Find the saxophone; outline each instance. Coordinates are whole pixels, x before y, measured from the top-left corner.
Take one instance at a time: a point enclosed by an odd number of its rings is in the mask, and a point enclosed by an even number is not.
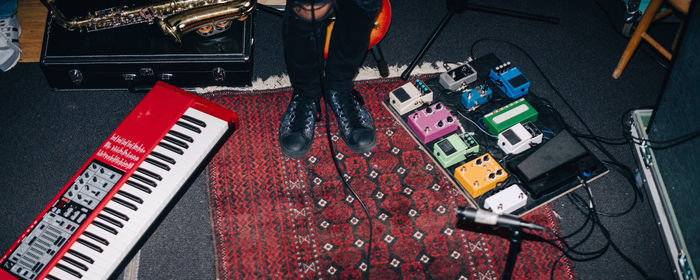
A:
[[[224,31],[232,25],[232,20],[245,20],[254,10],[257,0],[173,0],[148,5],[131,7],[127,6],[116,7],[90,12],[85,17],[68,18],[59,10],[55,3],[56,0],[42,0],[49,10],[55,22],[65,29],[73,31],[89,32],[115,28],[141,23],[158,24],[167,36],[171,37],[176,43],[181,43],[183,34],[194,31],[203,36],[210,36]]]

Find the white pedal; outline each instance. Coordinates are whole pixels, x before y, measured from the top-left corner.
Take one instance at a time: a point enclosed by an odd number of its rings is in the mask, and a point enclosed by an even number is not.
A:
[[[509,128],[498,135],[498,146],[507,154],[519,154],[529,149],[532,145],[541,144],[543,136],[540,130],[530,122],[526,122],[525,124],[518,123]]]
[[[433,100],[433,92],[427,85],[417,78],[415,84],[409,82],[398,88],[393,90],[389,94],[390,105],[401,115],[405,114],[420,107],[424,104],[431,104]]]
[[[527,202],[528,196],[521,190],[517,184],[513,184],[507,188],[485,199],[484,206],[485,209],[489,209],[493,212],[497,214],[509,214],[516,210],[521,208],[525,206]]]
[[[441,74],[439,78],[440,84],[446,89],[454,91],[458,90],[458,89],[476,81],[477,79],[477,72],[471,65],[467,64],[463,64],[451,70]]]

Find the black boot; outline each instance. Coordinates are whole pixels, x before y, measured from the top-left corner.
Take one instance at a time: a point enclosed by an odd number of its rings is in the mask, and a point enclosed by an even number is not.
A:
[[[325,100],[335,114],[341,136],[349,148],[354,152],[360,154],[368,152],[374,148],[376,144],[376,129],[374,125],[372,117],[368,111],[363,107],[364,103],[360,93],[354,90],[342,92],[330,90],[326,93]]]
[[[293,158],[302,158],[308,153],[312,146],[314,135],[315,125],[316,119],[320,110],[320,98],[306,97],[294,93],[288,106],[286,111],[281,120],[278,137],[282,153],[287,156]]]

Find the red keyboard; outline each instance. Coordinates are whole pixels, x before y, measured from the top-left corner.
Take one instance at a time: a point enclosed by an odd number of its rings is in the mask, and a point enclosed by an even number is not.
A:
[[[200,97],[160,81],[144,98],[78,171],[4,255],[0,259],[0,279],[106,279],[119,273],[154,229],[217,150],[236,128],[238,119],[236,114]]]

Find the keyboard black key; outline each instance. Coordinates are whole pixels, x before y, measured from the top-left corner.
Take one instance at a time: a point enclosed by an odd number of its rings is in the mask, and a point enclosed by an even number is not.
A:
[[[91,264],[95,261],[91,258],[83,254],[78,252],[71,249],[70,249],[66,252],[86,262]]]
[[[51,280],[62,280],[51,275],[47,275],[46,279]]]
[[[88,241],[81,238],[80,238],[76,241],[79,243],[97,252],[102,253],[103,251],[104,250],[100,247]]]
[[[137,172],[139,172],[156,180],[161,181],[162,179],[163,178],[159,175],[153,172],[143,168],[137,168]]]
[[[57,262],[56,267],[78,278],[82,278],[82,274],[81,274],[74,270],[66,266],[59,263],[58,264]]]
[[[98,216],[97,217],[101,219],[110,224],[119,228],[123,228],[124,225],[120,222],[108,216],[102,214],[98,214]]]
[[[149,194],[152,192],[151,189],[138,183],[128,180],[127,179],[126,184],[127,184],[139,190]]]
[[[171,168],[167,165],[149,157],[147,157],[144,161],[149,163],[155,166],[164,170],[169,171],[170,169]]]
[[[202,127],[206,127],[206,123],[200,120],[193,117],[186,115],[184,115],[180,118],[193,123],[197,125]]]
[[[184,153],[181,149],[167,143],[161,142],[157,145],[164,148],[180,155],[181,155]]]
[[[120,212],[115,210],[108,207],[106,207],[102,210],[108,213],[125,221],[129,221],[129,217]],[[127,182],[128,184],[128,181]]]
[[[103,238],[96,235],[90,232],[86,231],[82,234],[89,238],[93,240],[106,246],[110,245],[109,244],[109,242]]]
[[[132,174],[131,178],[135,179],[147,185],[152,187],[156,187],[156,183],[153,181],[140,175],[136,174]]]
[[[67,256],[65,256],[61,259],[64,261],[84,271],[88,271],[88,267],[81,263]]]
[[[171,130],[167,133],[174,136],[178,138],[187,142],[193,143],[194,139],[191,137],[182,133],[181,133],[177,131]]]
[[[92,224],[112,234],[117,235],[118,233],[118,231],[110,226],[96,220],[93,220]]]
[[[152,151],[150,155],[151,155],[165,162],[173,165],[177,162],[173,159],[167,156],[162,154],[155,151]]]
[[[197,133],[201,133],[201,130],[198,128],[188,123],[183,122],[181,121],[177,121],[176,124],[182,127]]]
[[[175,145],[184,149],[190,148],[189,147],[186,143],[174,138],[169,136],[165,136],[163,139],[163,140]]]
[[[113,201],[122,205],[123,206],[132,210],[137,211],[138,209],[136,206],[124,200],[117,197],[113,197],[112,200]]]
[[[139,204],[143,204],[143,200],[140,198],[132,194],[122,190],[120,190],[116,193],[122,196]]]

